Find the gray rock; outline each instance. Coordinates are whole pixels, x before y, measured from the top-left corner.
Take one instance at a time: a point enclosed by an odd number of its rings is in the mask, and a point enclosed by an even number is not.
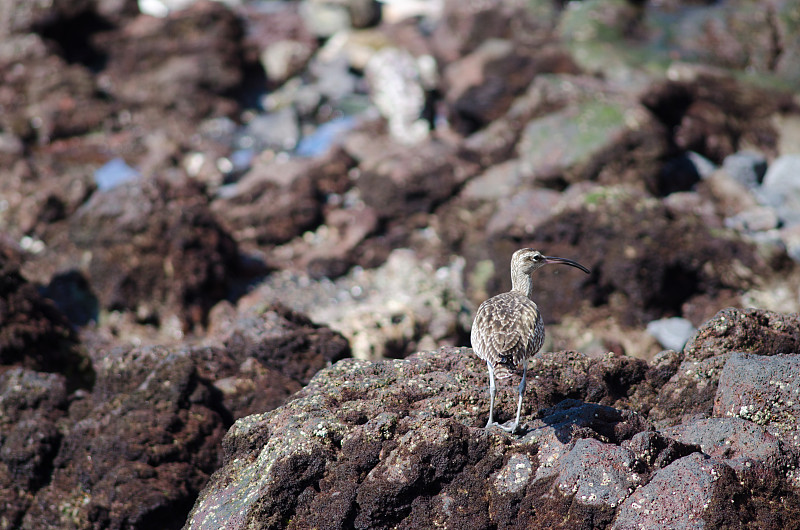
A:
[[[757,191],[757,196],[765,203],[775,208],[778,216],[784,224],[791,225],[800,224],[800,155],[785,155],[776,159],[769,167],[764,177],[763,184]]]
[[[687,319],[678,317],[674,317],[651,321],[647,325],[647,332],[658,340],[661,345],[665,348],[677,351],[681,351],[686,343],[697,330]]]
[[[589,438],[578,440],[572,449],[561,461],[561,471],[553,486],[563,495],[575,495],[575,500],[583,504],[596,506],[603,505],[614,508],[622,503],[630,493],[642,481],[642,477],[634,471],[635,465],[635,454],[628,449]]]
[[[710,458],[699,453],[693,453],[656,472],[648,484],[639,488],[625,500],[613,525],[613,530],[638,530],[642,528],[657,530],[680,530],[713,528],[715,522],[733,523],[737,520],[733,503],[729,500],[731,492],[740,489],[736,476],[731,468],[719,460]]]
[[[628,164],[636,164],[636,159],[646,153],[650,155],[663,149],[662,130],[645,108],[639,105],[610,98],[596,99],[571,105],[562,110],[538,117],[528,122],[516,147],[516,151],[526,173],[543,180],[563,179],[570,183],[586,180],[603,178],[599,174],[611,171],[625,159]]]
[[[779,437],[786,443],[800,449],[800,422],[800,376],[800,354],[780,354],[774,351],[775,355],[767,357],[743,353],[733,353],[725,364],[721,374],[714,404],[714,415],[743,418],[766,427],[770,433]]]
[[[684,359],[679,368],[660,391],[656,406],[650,410],[649,418],[659,427],[661,421],[673,426],[682,415],[709,417],[713,414],[714,404],[723,367],[733,353],[745,351],[760,356],[773,355],[780,352],[797,351],[800,346],[800,321],[795,314],[784,314],[758,309],[743,309],[727,308],[717,313],[714,317],[703,324],[684,347]]]
[[[763,180],[767,169],[767,162],[765,157],[759,153],[748,151],[741,151],[728,156],[723,160],[722,169],[729,177],[745,186],[751,190],[757,188]]]
[[[687,157],[694,166],[698,174],[702,178],[708,178],[717,168],[715,164],[707,158],[696,152],[691,151],[687,153]]]
[[[469,328],[470,310],[463,289],[463,259],[457,259],[445,267],[436,268],[407,249],[398,249],[392,252],[384,265],[374,270],[356,269],[346,276],[333,281],[327,279],[315,280],[307,276],[290,273],[276,274],[267,279],[259,289],[248,297],[250,301],[280,299],[297,310],[306,313],[316,322],[325,324],[342,333],[350,342],[354,357],[362,359],[378,359],[386,357],[401,357],[420,349],[435,348],[444,343],[454,342],[459,330]]]
[[[301,0],[299,10],[309,30],[319,37],[329,37],[339,32],[353,28],[361,28],[373,25],[380,19],[380,6],[375,0]]]
[[[763,463],[777,469],[786,468],[791,461],[783,451],[780,440],[769,433],[767,429],[750,421],[737,417],[701,419],[662,429],[661,433],[683,443],[696,445],[707,455],[724,461],[736,471],[740,476],[750,470],[754,462]]]
[[[399,142],[412,145],[428,138],[430,126],[422,117],[426,102],[426,97],[423,77],[416,59],[408,51],[395,48],[385,48],[375,53],[367,63],[365,74],[370,85],[373,103],[387,120],[390,134]]]
[[[758,206],[746,210],[738,214],[725,219],[725,226],[742,232],[754,232],[771,230],[777,228],[780,221],[774,209],[769,207],[762,206]]]
[[[791,258],[800,263],[800,225],[793,225],[795,226],[786,227],[780,230],[780,242],[785,246],[786,252]]]
[[[299,72],[311,57],[314,50],[313,46],[306,42],[298,40],[285,39],[270,44],[262,50],[259,57],[260,61],[269,80],[276,83],[282,83]]]
[[[239,147],[245,149],[252,149],[257,152],[268,149],[288,151],[294,149],[299,140],[300,130],[296,113],[292,107],[285,107],[273,112],[257,115],[244,127],[236,141]]]

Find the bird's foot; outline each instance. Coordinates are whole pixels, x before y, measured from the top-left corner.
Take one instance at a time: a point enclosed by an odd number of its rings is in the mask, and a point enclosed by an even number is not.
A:
[[[522,431],[522,425],[514,423],[510,426],[500,424],[496,422],[487,423],[486,428],[487,429],[491,427],[497,427],[504,431],[509,433],[514,434],[518,433]]]

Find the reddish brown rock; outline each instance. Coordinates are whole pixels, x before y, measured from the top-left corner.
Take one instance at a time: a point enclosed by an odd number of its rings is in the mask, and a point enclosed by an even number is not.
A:
[[[67,319],[51,302],[40,295],[35,286],[24,279],[19,270],[22,263],[22,255],[7,243],[0,241],[0,370],[11,365],[23,366],[35,370],[61,373],[67,377],[71,386],[85,386],[91,379],[91,371],[78,343],[78,337]]]
[[[204,323],[210,307],[226,295],[239,261],[237,245],[218,223],[208,208],[207,200],[195,183],[180,179],[176,182],[156,180],[135,180],[106,191],[97,191],[69,220],[69,233],[71,242],[79,252],[91,251],[91,259],[87,267],[89,280],[103,308],[111,310],[133,310],[145,319],[161,320],[177,314],[187,327]]]
[[[67,403],[66,379],[60,374],[37,372],[22,368],[12,368],[0,374],[0,504],[3,508],[3,514],[0,518],[0,528],[7,529],[19,527],[23,516],[30,506],[36,492],[49,481],[53,464],[62,436],[56,423],[66,415]]]
[[[243,308],[237,312],[225,302],[213,310],[210,324],[211,332],[206,341],[210,347],[194,349],[192,356],[197,362],[199,373],[222,392],[223,403],[233,419],[273,409],[284,403],[290,395],[307,385],[315,373],[335,362],[349,356],[350,348],[343,337],[329,328],[315,324],[305,316],[277,303],[271,306]]]
[[[711,319],[705,322],[684,348],[684,353],[687,359],[700,361],[710,357],[728,352],[741,352],[767,356],[785,353],[795,353],[800,351],[800,314],[784,314],[752,308],[741,309],[727,308],[720,311]]]
[[[98,33],[93,39],[93,46],[106,52],[106,60],[101,79],[105,91],[123,105],[135,109],[145,106],[192,118],[200,118],[215,113],[222,106],[230,105],[219,96],[237,87],[242,80],[241,47],[242,29],[233,12],[216,2],[197,2],[187,9],[175,11],[165,18],[140,16],[123,26],[120,31]]]
[[[685,415],[687,419],[695,416],[708,417],[712,415],[721,374],[734,352],[743,352],[759,356],[768,356],[797,351],[798,345],[797,338],[800,331],[800,324],[795,314],[785,315],[758,309],[739,309],[729,308],[721,311],[700,328],[684,349],[685,357],[675,373],[659,392],[657,403],[650,415],[652,420],[666,424],[676,424]],[[727,383],[736,387],[739,383],[737,377]]]
[[[178,527],[185,516],[185,511],[218,463],[218,446],[225,429],[219,404],[208,384],[200,380],[189,355],[162,349],[111,351],[98,371],[97,391],[72,402],[62,441],[52,465],[52,474],[46,486],[38,492],[23,521],[23,527],[44,527],[75,528],[90,525],[107,528],[151,528],[154,523],[165,529]],[[117,390],[130,390],[110,395],[108,378],[124,381],[124,385],[113,384]]]
[[[340,150],[333,150],[320,159],[309,159],[257,161],[252,169],[223,197],[213,202],[212,209],[230,228],[237,242],[271,245],[285,243],[309,230],[313,230],[322,222],[325,197],[330,194],[343,194],[350,186],[348,172],[354,165],[353,159]]]
[[[338,528],[415,527],[432,521],[455,522],[462,528],[509,527],[543,522],[554,527],[619,528],[646,526],[666,528],[698,522],[716,526],[761,521],[771,528],[794,524],[800,514],[800,497],[780,471],[792,466],[796,457],[766,433],[756,433],[745,421],[697,422],[658,434],[642,415],[586,401],[620,392],[619,377],[599,377],[592,386],[588,360],[573,352],[572,367],[559,383],[563,388],[555,394],[557,375],[534,363],[527,375],[537,384],[528,397],[539,401],[572,395],[547,410],[522,408],[528,420],[520,437],[481,427],[487,405],[485,368],[468,349],[446,348],[400,360],[377,362],[346,360],[320,373],[294,400],[273,412],[240,419],[225,438],[226,461],[197,501],[185,528],[214,528],[224,521],[234,529],[250,525],[293,528],[320,526]],[[503,384],[498,395],[503,416],[513,418],[515,384]],[[591,362],[604,373],[638,372],[633,364],[617,364],[609,357]],[[674,510],[674,491],[686,497],[686,510]],[[654,383],[632,376],[631,390]],[[722,452],[720,436],[731,436],[733,447]]]

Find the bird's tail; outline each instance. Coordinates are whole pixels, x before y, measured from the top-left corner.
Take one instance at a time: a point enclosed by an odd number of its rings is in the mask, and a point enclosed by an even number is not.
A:
[[[495,368],[495,379],[500,380],[506,379],[512,377],[512,373],[513,367],[503,364],[498,364]]]

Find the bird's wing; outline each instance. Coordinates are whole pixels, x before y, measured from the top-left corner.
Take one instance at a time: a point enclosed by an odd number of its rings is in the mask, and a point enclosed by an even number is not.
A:
[[[512,293],[504,293],[488,300],[481,305],[476,314],[471,334],[472,346],[478,356],[493,363],[514,366],[523,359],[533,356],[539,348],[543,339],[543,328],[536,304],[526,297]]]

